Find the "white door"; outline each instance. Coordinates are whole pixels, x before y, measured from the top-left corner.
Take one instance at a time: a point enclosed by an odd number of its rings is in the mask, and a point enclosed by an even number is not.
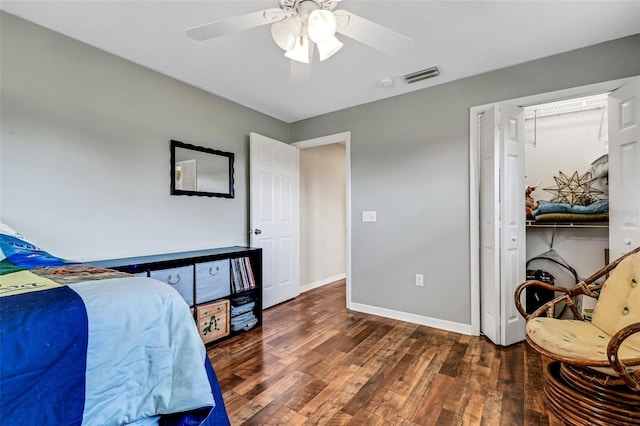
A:
[[[609,211],[609,244],[611,261],[640,245],[640,91],[640,79],[636,79],[611,93],[608,100],[609,118],[609,198],[610,202]]]
[[[481,156],[482,160],[481,169],[480,217],[481,225],[481,331],[495,343],[506,346],[524,340],[525,322],[516,309],[513,297],[516,287],[525,280],[526,247],[525,242],[524,177],[524,113],[522,109],[511,105],[503,104],[489,109],[480,117]]]
[[[499,198],[499,152],[497,132],[497,112],[495,108],[491,108],[483,113],[479,118],[479,140],[481,164],[480,171],[481,188],[480,193],[480,238],[481,256],[480,260],[481,290],[480,294],[481,308],[481,332],[487,336],[491,341],[497,344],[501,343],[500,330],[500,248],[499,211],[497,207]]]
[[[499,141],[501,150],[500,196],[501,238],[501,266],[500,270],[501,288],[501,311],[502,315],[501,324],[502,345],[507,346],[525,339],[525,321],[516,308],[514,301],[515,288],[526,280],[526,222],[525,206],[524,117],[524,109],[503,103],[500,107]]]
[[[250,133],[250,246],[262,248],[263,260],[263,309],[296,297],[300,293],[299,262],[299,153],[297,148],[282,142],[254,133]]]

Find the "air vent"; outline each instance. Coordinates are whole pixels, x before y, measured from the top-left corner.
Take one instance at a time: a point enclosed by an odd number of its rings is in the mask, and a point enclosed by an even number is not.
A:
[[[426,79],[438,76],[440,72],[437,67],[432,67],[430,68],[409,74],[408,74],[403,77],[405,82],[409,84],[415,83]]]

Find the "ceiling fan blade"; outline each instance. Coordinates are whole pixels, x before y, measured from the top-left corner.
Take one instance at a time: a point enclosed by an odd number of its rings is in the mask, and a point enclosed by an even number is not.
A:
[[[392,55],[406,51],[412,48],[414,41],[408,37],[350,12],[343,10],[335,10],[334,12],[338,25],[337,32],[384,53]]]
[[[186,29],[186,34],[193,39],[200,41],[206,40],[228,34],[245,30],[280,21],[287,16],[284,10],[275,8],[250,13],[220,20]]]

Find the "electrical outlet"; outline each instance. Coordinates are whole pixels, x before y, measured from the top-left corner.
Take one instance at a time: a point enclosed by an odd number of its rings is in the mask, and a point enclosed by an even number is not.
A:
[[[423,287],[424,285],[424,275],[422,274],[416,274],[415,278],[415,282],[416,286]]]

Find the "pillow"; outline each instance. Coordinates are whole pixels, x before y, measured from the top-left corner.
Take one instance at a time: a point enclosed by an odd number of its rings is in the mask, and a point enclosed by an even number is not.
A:
[[[8,235],[24,240],[24,237],[13,228],[10,226],[2,222],[0,222],[0,234],[4,234]]]
[[[2,275],[20,270],[30,270],[38,267],[59,266],[77,262],[72,262],[56,257],[41,249],[27,240],[18,232],[10,226],[4,223],[0,222],[0,275]]]
[[[24,237],[13,228],[10,226],[0,221],[0,262],[3,262],[4,267],[4,261],[7,257],[5,253],[4,246],[5,236],[6,236],[24,241]]]

